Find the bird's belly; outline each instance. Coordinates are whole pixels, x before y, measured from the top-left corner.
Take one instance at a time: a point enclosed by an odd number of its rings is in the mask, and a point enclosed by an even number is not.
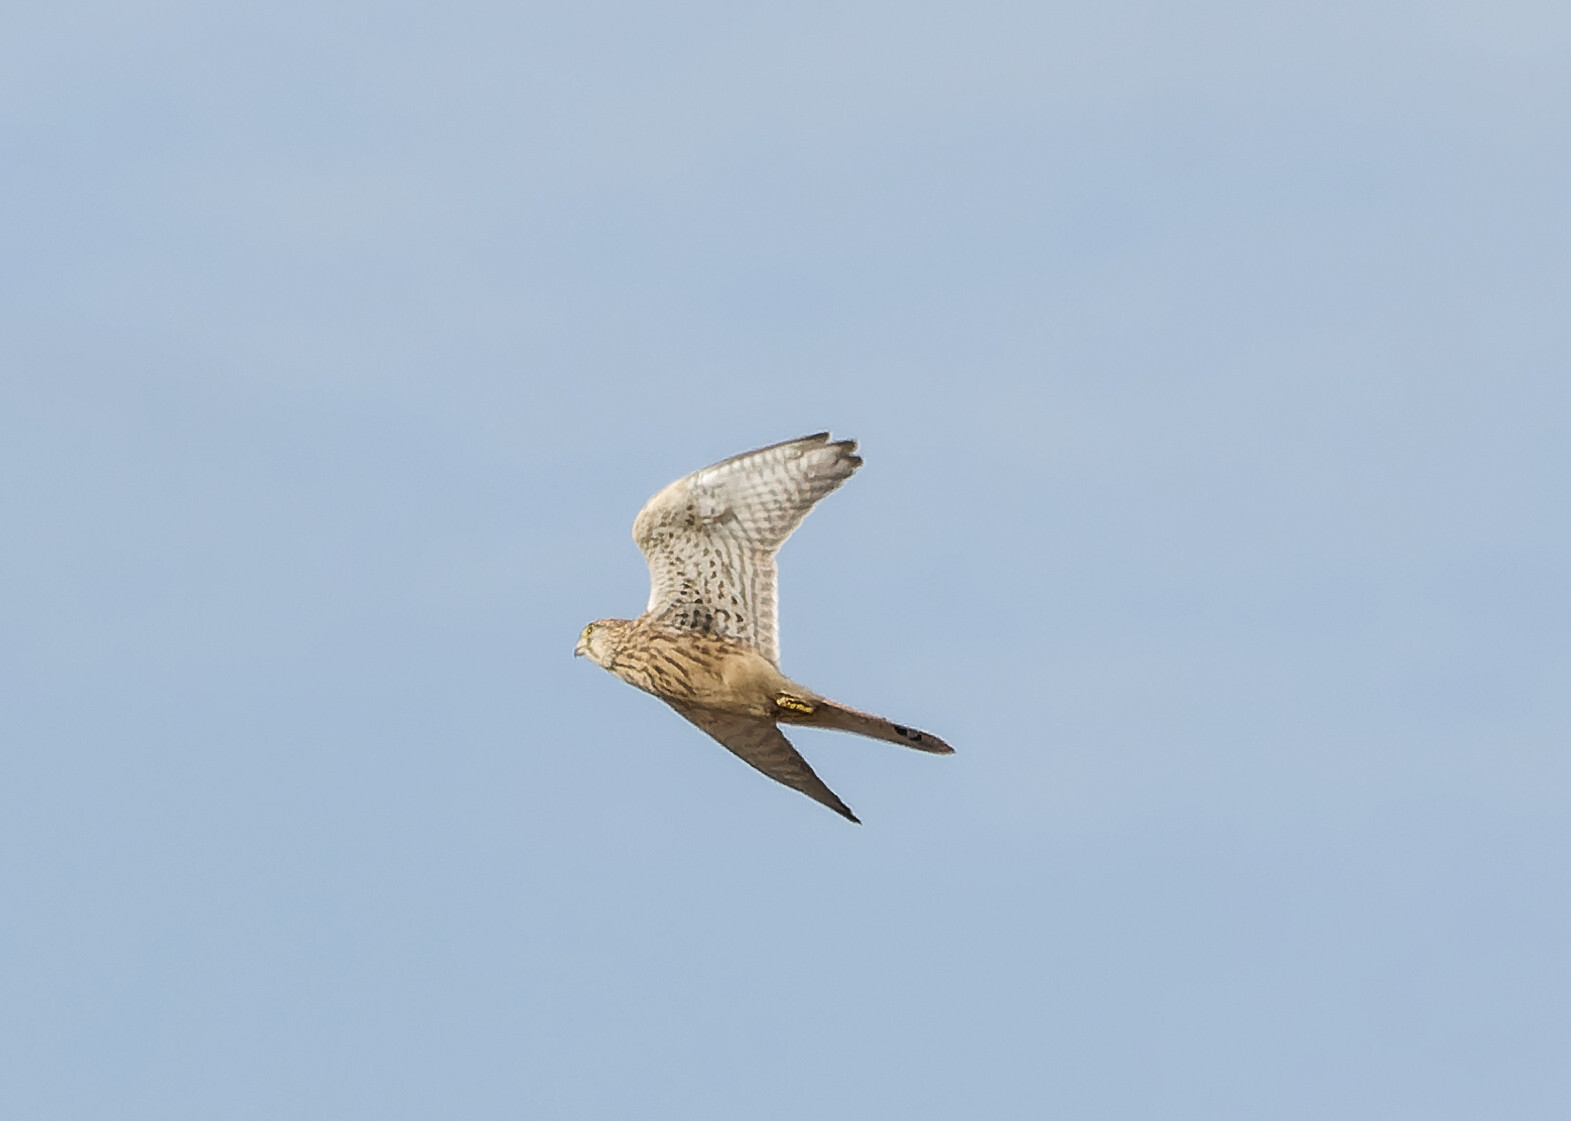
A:
[[[773,716],[775,712],[774,696],[790,683],[764,658],[751,650],[708,637],[682,636],[682,640],[651,643],[642,657],[619,660],[613,671],[630,683],[663,699],[739,715]]]

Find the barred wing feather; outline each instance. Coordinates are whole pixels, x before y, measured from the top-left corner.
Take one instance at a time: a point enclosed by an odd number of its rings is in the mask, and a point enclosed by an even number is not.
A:
[[[647,559],[651,574],[651,593],[646,614],[669,626],[732,638],[752,648],[779,667],[775,553],[817,502],[838,487],[861,465],[854,441],[831,442],[825,432],[731,457],[672,483],[649,500],[634,522],[633,537]]]
[[[679,703],[666,698],[667,703],[680,714],[750,765],[768,777],[802,793],[856,823],[861,823],[850,809],[822,780],[773,722],[765,719],[739,716]]]

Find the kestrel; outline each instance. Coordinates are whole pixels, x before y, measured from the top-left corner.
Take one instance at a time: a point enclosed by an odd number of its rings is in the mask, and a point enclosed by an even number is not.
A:
[[[586,625],[574,650],[634,686],[656,696],[757,770],[857,822],[857,818],[818,776],[776,725],[799,724],[851,732],[937,754],[951,754],[953,749],[937,737],[834,702],[788,679],[779,669],[776,608],[776,552],[813,506],[845,481],[862,463],[853,440],[830,442],[827,431],[731,457],[670,484],[647,502],[634,521],[633,536],[651,570],[651,593],[645,613],[635,620],[605,619]]]

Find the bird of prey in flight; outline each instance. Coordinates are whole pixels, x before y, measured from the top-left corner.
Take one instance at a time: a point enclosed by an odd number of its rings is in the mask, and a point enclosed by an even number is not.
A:
[[[827,432],[766,447],[727,459],[671,483],[647,502],[634,521],[633,536],[651,570],[651,592],[646,611],[635,620],[603,619],[585,626],[574,650],[634,686],[651,693],[763,774],[802,793],[857,823],[856,815],[825,784],[781,732],[779,724],[812,726],[850,732],[936,754],[951,754],[953,749],[938,737],[832,701],[786,677],[779,668],[776,593],[776,552],[816,503],[839,486],[863,463],[852,440],[831,442]]]

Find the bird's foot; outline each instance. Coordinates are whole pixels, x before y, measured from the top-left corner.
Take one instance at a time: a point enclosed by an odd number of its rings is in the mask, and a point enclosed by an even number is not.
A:
[[[779,708],[802,715],[811,715],[815,710],[815,706],[799,697],[788,693],[780,693],[775,696],[774,701]]]

